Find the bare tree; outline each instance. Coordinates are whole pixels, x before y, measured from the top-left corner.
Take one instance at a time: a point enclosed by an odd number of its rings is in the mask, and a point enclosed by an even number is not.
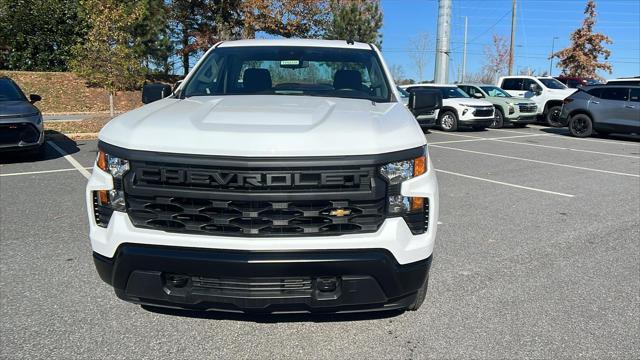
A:
[[[496,80],[494,75],[485,71],[482,71],[478,72],[472,73],[465,75],[465,81],[469,83],[484,84],[491,84],[495,83]]]
[[[410,43],[407,49],[407,54],[414,64],[417,76],[417,82],[421,82],[424,81],[424,71],[429,57],[429,53],[431,46],[431,42],[429,33],[424,32],[420,32],[410,39]]]
[[[496,81],[498,76],[504,73],[508,67],[509,51],[509,47],[504,37],[493,33],[492,42],[491,46],[486,46],[484,50],[487,62],[484,67],[483,71],[492,76],[494,82]]]
[[[400,83],[401,82],[406,78],[405,74],[404,69],[402,65],[394,64],[390,67],[389,71],[391,72],[392,77],[396,83]]]

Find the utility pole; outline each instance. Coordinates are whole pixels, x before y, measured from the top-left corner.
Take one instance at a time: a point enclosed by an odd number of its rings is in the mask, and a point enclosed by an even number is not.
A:
[[[557,37],[553,37],[552,42],[551,53],[550,58],[549,75],[550,76],[552,76],[553,57],[554,51],[555,40],[559,38]]]
[[[515,36],[516,16],[516,0],[512,0],[512,13],[511,30],[510,49],[509,54],[508,75],[512,75],[513,73],[514,53]]]
[[[463,58],[462,69],[461,82],[463,83],[465,82],[466,68],[467,48],[467,36],[468,22],[468,18],[469,17],[465,16],[464,31],[464,39]]]
[[[439,4],[437,28],[436,53],[434,79],[434,83],[448,83],[448,75],[449,56],[451,17],[451,0],[439,0]]]

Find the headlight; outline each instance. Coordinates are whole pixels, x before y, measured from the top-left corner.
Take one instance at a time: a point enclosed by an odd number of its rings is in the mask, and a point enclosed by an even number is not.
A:
[[[116,211],[125,211],[125,197],[122,184],[124,175],[130,169],[128,160],[123,159],[107,154],[100,149],[96,162],[98,168],[108,173],[113,177],[114,189],[110,190],[103,190],[97,191],[97,195],[96,197],[99,205],[108,207]]]
[[[508,104],[508,110],[509,114],[513,114],[515,112],[515,108],[513,104]]]
[[[426,148],[425,155],[419,157],[415,159],[390,163],[385,165],[380,168],[380,172],[387,180],[389,184],[388,205],[388,213],[393,214],[400,215],[414,211],[420,211],[423,206],[423,198],[419,197],[405,197],[400,194],[400,187],[401,183],[414,177],[424,174],[427,170]]]

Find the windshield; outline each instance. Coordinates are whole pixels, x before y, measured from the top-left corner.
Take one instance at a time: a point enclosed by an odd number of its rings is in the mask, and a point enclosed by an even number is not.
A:
[[[26,101],[26,98],[20,89],[11,81],[7,79],[0,79],[0,101]]]
[[[512,97],[512,96],[500,88],[495,86],[481,86],[481,89],[488,94],[489,97]]]
[[[470,96],[463,91],[457,87],[442,87],[440,88],[434,88],[441,91],[443,99],[456,98],[469,98]]]
[[[566,89],[567,87],[559,81],[555,79],[551,78],[538,78],[539,81],[546,87],[550,89]]]
[[[380,61],[373,50],[312,47],[270,46],[256,46],[254,47],[228,47],[218,48],[210,53],[185,86],[182,96],[251,95],[297,95],[367,99],[376,102],[391,102],[391,92],[381,67]]]

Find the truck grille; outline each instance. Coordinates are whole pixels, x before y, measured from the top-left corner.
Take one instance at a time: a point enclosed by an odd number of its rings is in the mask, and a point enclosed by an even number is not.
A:
[[[266,236],[334,235],[348,233],[376,232],[384,220],[385,200],[304,200],[282,201],[245,201],[213,200],[198,198],[178,198],[127,196],[127,211],[133,224],[137,227],[175,232],[209,234],[213,235]]]
[[[518,103],[519,111],[522,113],[535,113],[537,110],[537,105],[533,104],[529,104],[521,103],[519,105]]]
[[[494,114],[494,108],[492,107],[487,107],[483,106],[481,107],[474,107],[475,109],[473,113],[474,116],[479,117],[492,117]]]
[[[15,123],[11,124],[0,124],[0,145],[17,145],[21,142],[30,143],[36,143],[40,136],[40,132],[32,124],[24,123]]]

